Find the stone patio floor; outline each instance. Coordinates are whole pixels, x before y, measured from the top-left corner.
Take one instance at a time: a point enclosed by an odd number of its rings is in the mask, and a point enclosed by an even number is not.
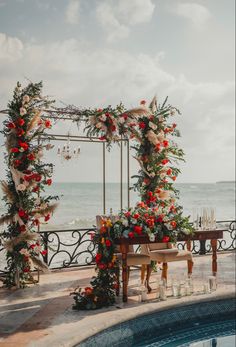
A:
[[[214,300],[218,298],[235,296],[235,252],[218,254],[218,271],[217,280],[218,286],[216,291],[210,294],[203,294],[203,285],[211,274],[211,255],[194,256],[193,280],[194,284],[194,294],[190,296],[184,296],[178,299],[169,296],[166,301],[158,301],[155,297],[155,287],[157,279],[161,272],[153,273],[151,281],[153,292],[148,295],[148,302],[138,303],[138,292],[137,288],[140,271],[136,269],[131,272],[129,284],[129,301],[125,305],[119,297],[116,305],[108,308],[94,311],[72,311],[73,297],[69,295],[77,286],[83,287],[89,285],[89,281],[95,270],[90,267],[77,269],[59,270],[40,276],[40,283],[21,290],[14,289],[10,290],[0,287],[0,346],[13,347],[31,346],[44,347],[73,346],[90,336],[114,324],[142,315],[167,308],[196,302]],[[176,277],[183,279],[186,273],[186,262],[181,262],[169,263],[169,279]],[[167,295],[171,295],[170,287]]]

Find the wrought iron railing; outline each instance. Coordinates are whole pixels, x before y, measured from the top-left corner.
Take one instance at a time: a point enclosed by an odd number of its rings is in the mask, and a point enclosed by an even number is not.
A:
[[[52,269],[66,268],[70,267],[91,265],[94,264],[95,246],[91,239],[91,235],[97,230],[94,228],[88,228],[84,229],[54,230],[44,231],[40,232],[41,237],[44,245],[45,250],[47,250],[47,254],[44,256],[44,260],[48,265]],[[223,239],[218,240],[217,250],[221,252],[226,251],[236,250],[236,221],[217,221],[218,227],[225,230]],[[198,241],[192,241],[192,254],[204,254],[212,252],[210,242],[207,241],[203,243]],[[0,274],[5,272],[4,268],[6,264],[4,261],[5,255],[5,250],[0,240]],[[184,249],[185,243],[180,241],[177,245],[179,249]]]

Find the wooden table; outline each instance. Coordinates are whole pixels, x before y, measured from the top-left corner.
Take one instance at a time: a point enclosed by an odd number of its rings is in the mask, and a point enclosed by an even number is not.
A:
[[[217,273],[217,240],[223,238],[223,230],[219,230],[207,230],[197,231],[193,234],[191,236],[189,235],[182,234],[178,236],[178,241],[185,241],[187,246],[187,250],[191,251],[191,241],[200,240],[198,241],[206,240],[210,240],[212,249],[212,273],[215,277]],[[125,238],[123,237],[115,240],[115,244],[120,245],[120,249],[122,254],[122,271],[123,293],[123,302],[127,302],[128,275],[127,260],[127,254],[129,249],[129,245],[142,244],[148,244],[156,242],[160,243],[160,241],[155,240],[154,242],[150,242],[148,236],[142,236],[131,238]]]

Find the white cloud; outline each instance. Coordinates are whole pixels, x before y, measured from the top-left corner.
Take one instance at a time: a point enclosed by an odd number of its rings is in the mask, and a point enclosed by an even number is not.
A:
[[[98,3],[96,11],[96,14],[98,21],[102,26],[104,30],[107,34],[107,40],[111,42],[117,39],[125,38],[129,36],[130,31],[130,27],[139,24],[148,22],[151,20],[155,7],[151,0],[128,0],[130,1],[122,0],[103,0]]]
[[[105,2],[101,2],[97,7],[96,14],[98,20],[104,29],[107,33],[107,40],[111,42],[111,41],[115,41],[117,39],[126,38],[129,34],[129,28],[126,26],[121,24],[115,15],[113,9],[111,5]]]
[[[149,22],[152,18],[152,16],[154,12],[155,6],[152,2],[151,0],[129,0],[131,1],[124,0],[120,0],[117,4],[117,11],[119,15],[119,17],[124,19],[123,20],[128,24],[133,25],[141,23]]]
[[[77,24],[79,21],[79,16],[80,4],[79,0],[70,0],[70,1],[66,9],[65,15],[66,21],[67,23],[72,24]]]
[[[18,60],[20,58],[21,58],[23,51],[23,43],[17,38],[8,36],[4,33],[0,33],[0,60],[9,60],[10,62]]]
[[[153,56],[146,54],[133,54],[116,49],[89,49],[74,39],[51,43],[39,44],[34,43],[24,44],[24,49],[19,49],[22,56],[15,65],[6,58],[0,66],[1,81],[0,102],[0,108],[4,109],[17,80],[23,81],[24,75],[33,81],[45,80],[44,94],[52,95],[57,100],[61,100],[67,103],[72,103],[82,107],[101,107],[109,104],[115,105],[122,100],[127,108],[136,106],[141,99],[150,99],[156,92],[160,101],[168,94],[170,98],[170,102],[182,110],[183,116],[177,119],[183,135],[181,143],[187,154],[187,163],[184,170],[183,180],[210,180],[211,167],[214,166],[213,180],[219,180],[225,177],[225,169],[220,160],[225,160],[227,163],[228,177],[232,171],[234,141],[232,141],[234,129],[234,81],[216,82],[202,82],[194,83],[190,81],[183,75],[173,75],[162,67],[163,53]],[[204,168],[200,178],[198,174],[199,168]],[[65,127],[62,131],[66,133]],[[16,42],[20,41],[15,38]]]
[[[211,17],[211,14],[208,9],[204,6],[197,3],[191,2],[193,3],[179,3],[174,10],[177,15],[183,17],[192,22],[193,25],[197,28],[201,28],[205,26]]]

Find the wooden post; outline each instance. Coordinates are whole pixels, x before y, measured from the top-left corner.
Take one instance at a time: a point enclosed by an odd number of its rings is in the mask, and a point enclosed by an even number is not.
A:
[[[126,243],[121,243],[120,248],[121,246],[122,258],[122,273],[123,291],[123,302],[127,302],[127,298],[128,280],[128,275],[127,262],[128,244]]]
[[[167,276],[168,264],[167,263],[163,263],[162,274],[161,278],[166,280],[167,283]]]
[[[211,240],[212,252],[212,272],[213,276],[216,276],[217,272],[217,239],[213,239]]]
[[[191,276],[192,274],[193,265],[193,261],[192,260],[188,260],[187,262],[188,270],[188,276]],[[187,250],[191,252],[191,242],[189,239],[186,243],[187,247]]]
[[[146,269],[146,265],[144,264],[142,265],[141,266],[141,282],[143,285],[144,282]]]

